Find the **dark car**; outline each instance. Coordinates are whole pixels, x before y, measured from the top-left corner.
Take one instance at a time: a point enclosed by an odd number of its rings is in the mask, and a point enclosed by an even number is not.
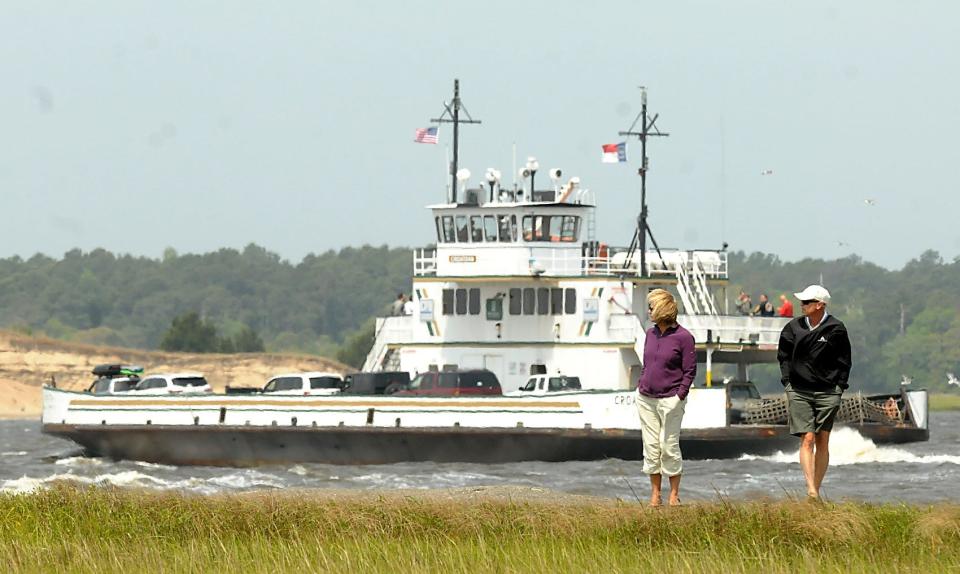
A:
[[[410,374],[404,371],[386,371],[382,372],[359,372],[347,374],[344,378],[342,389],[342,394],[362,394],[366,395],[377,394],[392,394],[407,388],[410,383]]]
[[[729,417],[730,423],[735,424],[744,422],[746,414],[749,408],[758,406],[763,402],[760,394],[753,383],[749,381],[734,381],[726,383]]]
[[[484,395],[502,395],[501,386],[494,372],[484,369],[471,370],[431,371],[417,375],[407,388],[396,393],[399,396],[461,396]]]

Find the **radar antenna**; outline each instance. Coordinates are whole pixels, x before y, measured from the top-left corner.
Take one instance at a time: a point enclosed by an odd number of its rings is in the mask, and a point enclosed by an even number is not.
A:
[[[455,79],[454,86],[454,97],[451,103],[444,102],[444,111],[439,118],[434,118],[429,121],[439,123],[453,123],[453,158],[449,174],[451,179],[452,199],[452,203],[457,204],[457,186],[456,175],[458,171],[459,127],[460,124],[480,124],[481,121],[473,119],[461,101],[459,94],[459,79]],[[463,120],[460,116],[461,109],[467,118]]]

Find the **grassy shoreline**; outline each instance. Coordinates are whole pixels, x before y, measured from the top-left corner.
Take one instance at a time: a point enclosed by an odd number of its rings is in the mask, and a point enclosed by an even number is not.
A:
[[[14,572],[235,571],[414,572],[628,572],[652,570],[675,572],[723,571],[728,572],[864,572],[871,571],[936,572],[960,569],[960,505],[921,506],[850,503],[765,502],[692,504],[678,509],[652,509],[635,504],[540,491],[543,496],[472,496],[469,490],[456,497],[430,491],[418,495],[353,493],[340,496],[299,491],[206,496],[65,486],[25,495],[0,495],[0,570]]]
[[[936,411],[941,411],[960,410],[960,395],[956,394],[935,393],[931,393],[929,397],[929,410],[933,412]]]

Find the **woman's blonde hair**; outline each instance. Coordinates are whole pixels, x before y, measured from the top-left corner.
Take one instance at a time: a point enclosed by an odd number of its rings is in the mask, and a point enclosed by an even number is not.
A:
[[[663,289],[656,289],[647,294],[647,300],[648,304],[651,309],[650,314],[652,320],[657,324],[664,323],[673,323],[677,321],[678,309],[675,299],[671,293]]]

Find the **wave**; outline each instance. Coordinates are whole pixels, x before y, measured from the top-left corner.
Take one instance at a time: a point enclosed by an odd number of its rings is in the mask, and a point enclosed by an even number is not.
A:
[[[882,446],[877,446],[873,441],[862,436],[856,430],[848,428],[841,428],[831,433],[830,444],[830,466],[838,466],[869,463],[904,463],[927,464],[955,464],[960,465],[960,455],[936,454],[917,455],[901,448]],[[745,455],[738,460],[754,460],[778,463],[799,463],[799,450],[788,453],[780,452],[767,456]]]
[[[6,452],[0,452],[0,456],[24,456],[28,454],[28,452],[26,451],[8,451]]]

